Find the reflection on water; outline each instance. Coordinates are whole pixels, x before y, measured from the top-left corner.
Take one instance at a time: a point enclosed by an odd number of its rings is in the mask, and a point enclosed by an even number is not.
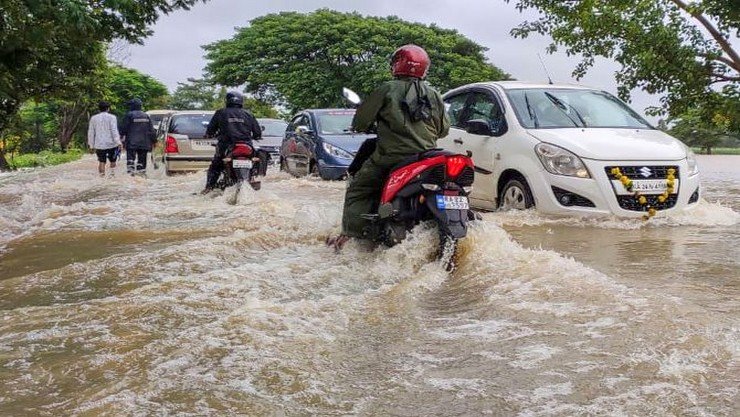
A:
[[[461,268],[449,275],[434,261],[435,231],[422,227],[398,247],[374,250],[354,241],[339,255],[322,246],[323,237],[338,230],[344,184],[272,173],[259,193],[243,192],[236,206],[227,204],[230,194],[206,198],[193,194],[202,186],[203,174],[166,178],[154,171],[148,180],[126,177],[97,179],[92,158],[60,167],[0,177],[0,415],[28,416],[91,415],[488,415],[513,416],[633,415],[728,416],[738,414],[739,295],[740,175],[736,158],[701,158],[705,200],[690,214],[658,217],[646,223],[616,219],[550,219],[531,212],[485,214],[462,244]]]

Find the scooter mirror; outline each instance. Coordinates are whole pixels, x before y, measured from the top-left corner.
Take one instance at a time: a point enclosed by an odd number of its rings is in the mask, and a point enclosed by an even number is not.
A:
[[[361,99],[358,94],[351,90],[345,87],[343,89],[343,96],[351,103],[355,105],[359,105],[361,103]]]

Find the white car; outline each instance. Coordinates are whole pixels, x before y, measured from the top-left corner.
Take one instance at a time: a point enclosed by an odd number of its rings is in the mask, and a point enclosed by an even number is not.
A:
[[[448,92],[443,97],[452,125],[449,136],[439,141],[439,146],[451,151],[471,155],[477,172],[471,199],[473,207],[484,209],[524,209],[533,207],[542,213],[560,215],[616,215],[622,217],[639,217],[661,211],[683,210],[699,201],[699,179],[697,162],[691,150],[678,140],[653,127],[623,102],[606,92],[579,86],[567,85],[532,84],[517,82],[492,82],[466,85]]]

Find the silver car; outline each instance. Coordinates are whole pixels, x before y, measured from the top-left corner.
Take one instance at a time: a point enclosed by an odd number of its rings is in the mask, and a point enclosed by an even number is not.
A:
[[[163,122],[158,135],[163,142],[163,160],[167,174],[179,172],[195,171],[208,168],[215,152],[216,138],[210,139],[205,138],[206,129],[215,111],[175,111]]]
[[[286,121],[278,119],[263,118],[259,118],[258,121],[262,129],[262,140],[257,142],[256,145],[270,154],[270,164],[277,164],[280,160],[280,150],[282,143],[288,124]]]
[[[171,114],[175,112],[174,110],[165,110],[158,109],[154,110],[150,110],[146,112],[149,115],[155,130],[159,130],[163,121],[168,118]]]

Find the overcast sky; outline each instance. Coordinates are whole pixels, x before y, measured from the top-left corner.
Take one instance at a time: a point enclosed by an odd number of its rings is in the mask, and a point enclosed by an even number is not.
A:
[[[154,28],[154,35],[146,40],[145,45],[132,47],[127,64],[164,82],[171,90],[190,77],[201,78],[205,62],[201,46],[215,41],[232,37],[237,27],[247,26],[250,20],[261,15],[283,11],[309,12],[321,8],[328,8],[345,12],[356,11],[366,15],[382,16],[395,15],[407,20],[454,29],[489,49],[487,56],[491,62],[521,81],[545,81],[546,77],[536,54],[541,53],[555,82],[576,82],[570,75],[579,61],[576,57],[567,57],[564,53],[546,54],[545,49],[551,39],[538,36],[523,40],[510,37],[510,30],[522,21],[536,19],[537,14],[530,12],[521,13],[503,0],[305,0],[258,1],[254,0],[212,0],[205,4],[198,4],[189,11],[181,11],[161,18]],[[619,68],[615,62],[601,60],[580,83],[606,90],[616,94],[614,71]],[[631,105],[642,113],[644,108],[659,103],[656,98],[635,90]]]

